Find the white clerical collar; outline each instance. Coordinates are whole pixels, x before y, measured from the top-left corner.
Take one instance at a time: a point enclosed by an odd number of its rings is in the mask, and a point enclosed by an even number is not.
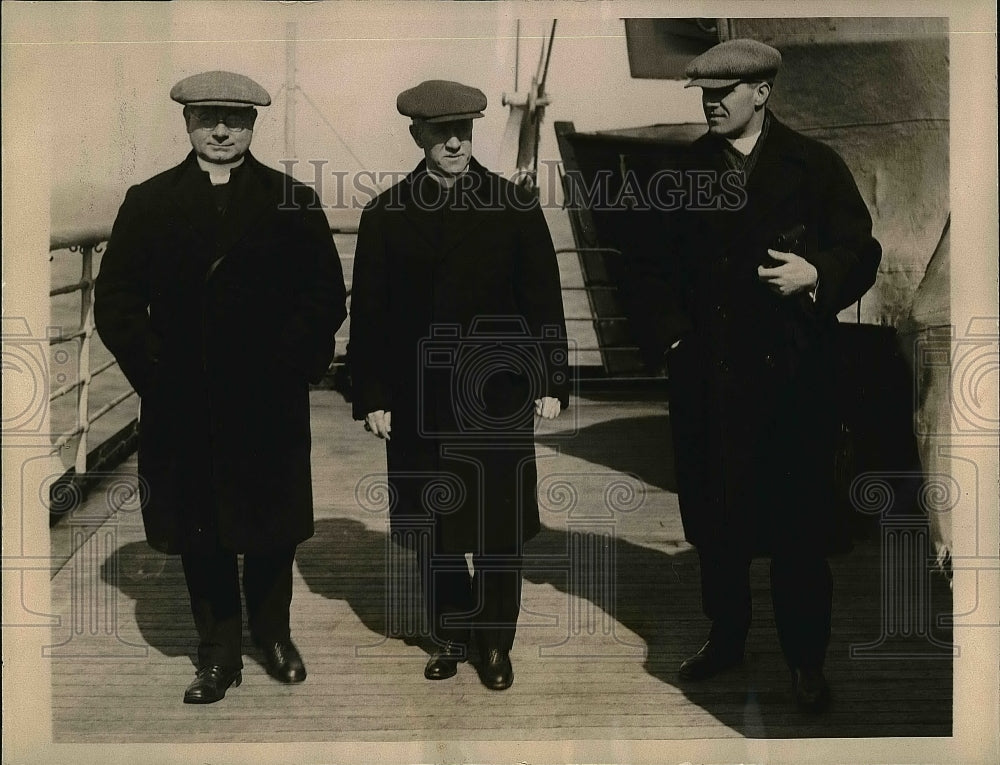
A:
[[[727,138],[726,140],[738,151],[745,156],[750,155],[754,148],[763,130],[759,129],[756,132],[750,135],[735,139]]]
[[[230,179],[230,171],[243,163],[245,157],[242,156],[237,160],[227,163],[211,163],[206,161],[198,155],[196,158],[201,169],[209,174],[210,180],[212,185],[222,185],[227,183]]]

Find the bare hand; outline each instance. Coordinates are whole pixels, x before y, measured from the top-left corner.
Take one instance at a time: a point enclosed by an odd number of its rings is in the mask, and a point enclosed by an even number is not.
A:
[[[782,296],[788,296],[811,290],[817,285],[818,273],[816,268],[804,258],[797,254],[768,249],[768,254],[781,264],[773,267],[758,266],[758,273],[759,279],[774,292]]]
[[[391,428],[391,411],[379,410],[367,414],[365,421],[365,429],[380,439],[391,440],[390,436]]]
[[[561,404],[558,398],[550,397],[544,397],[535,401],[535,415],[547,419],[554,419],[559,416],[561,409]]]

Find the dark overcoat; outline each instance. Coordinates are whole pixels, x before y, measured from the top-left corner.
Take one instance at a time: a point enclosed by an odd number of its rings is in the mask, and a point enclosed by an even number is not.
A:
[[[837,395],[836,314],[860,298],[874,282],[882,248],[872,236],[872,219],[843,160],[831,148],[787,128],[771,116],[759,155],[741,194],[730,178],[723,181],[722,139],[706,134],[692,145],[686,172],[714,171],[718,180],[712,191],[720,205],[689,198],[685,211],[665,216],[667,251],[644,261],[638,289],[646,291],[642,303],[654,308],[641,330],[652,362],[680,338],[680,346],[665,352],[679,496],[686,539],[697,546],[728,544],[759,555],[788,550],[840,551],[849,544],[846,525],[834,509],[833,457],[838,429]],[[774,294],[758,277],[757,266],[768,265],[767,248],[779,249],[779,235],[796,227],[805,227],[797,251],[818,269],[818,286],[814,300],[806,293],[785,297]]]
[[[509,182],[487,171],[475,159],[449,193],[426,174],[425,163],[367,205],[360,223],[352,284],[350,357],[356,420],[377,409],[391,411],[391,439],[386,443],[393,524],[426,523],[435,530],[441,552],[511,551],[539,530],[533,436],[533,401],[543,396],[557,397],[568,406],[568,356],[558,270],[549,232],[537,201]]]
[[[218,212],[208,174],[200,170],[193,151],[181,164],[129,190],[117,216],[96,283],[95,319],[100,336],[141,398],[139,464],[146,535],[151,546],[168,554],[200,549],[219,540],[228,550],[261,552],[298,543],[313,534],[308,383],[321,377],[334,356],[334,333],[346,316],[343,274],[326,218],[313,191],[246,155],[245,163],[232,171],[225,213]]]

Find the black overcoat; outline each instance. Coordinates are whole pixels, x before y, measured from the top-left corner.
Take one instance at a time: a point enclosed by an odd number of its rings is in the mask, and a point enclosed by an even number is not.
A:
[[[637,289],[646,291],[639,303],[653,308],[640,330],[652,363],[679,338],[680,346],[666,352],[672,429],[682,518],[687,541],[699,546],[727,544],[759,554],[808,549],[834,553],[849,545],[846,525],[836,512],[833,489],[833,457],[838,429],[837,395],[836,314],[860,298],[874,282],[882,248],[872,236],[872,219],[844,162],[831,148],[791,130],[769,115],[770,124],[743,195],[733,193],[732,177],[723,182],[722,140],[707,134],[692,144],[686,172],[714,171],[719,183],[713,188],[723,209],[693,210],[693,206],[713,207],[702,199],[689,199],[685,210],[664,216],[666,251],[643,261]],[[779,235],[798,226],[805,228],[797,251],[819,271],[815,302],[807,293],[781,298],[758,279],[757,266],[767,263],[767,248],[779,249]]]
[[[151,546],[168,554],[200,549],[218,540],[230,550],[259,552],[298,543],[313,534],[308,383],[321,377],[334,355],[334,333],[346,316],[343,273],[326,219],[312,190],[246,156],[244,164],[233,170],[225,213],[219,213],[207,173],[201,171],[193,151],[181,164],[129,190],[117,216],[96,283],[95,318],[100,336],[141,398],[139,464],[146,535]]]
[[[356,420],[377,409],[392,411],[391,439],[386,443],[393,523],[426,523],[435,529],[441,552],[512,551],[539,530],[533,436],[533,400],[543,396],[559,397],[564,408],[568,405],[567,347],[558,269],[550,236],[538,202],[509,182],[488,172],[475,160],[449,193],[426,174],[425,163],[367,205],[360,223],[352,284],[350,357]]]

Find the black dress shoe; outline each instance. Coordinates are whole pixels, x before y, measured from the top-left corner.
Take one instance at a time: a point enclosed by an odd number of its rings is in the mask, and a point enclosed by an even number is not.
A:
[[[494,690],[503,690],[509,688],[513,682],[513,671],[508,652],[495,648],[486,650],[480,662],[479,673],[482,683],[488,688]]]
[[[187,688],[184,695],[184,703],[193,704],[205,704],[217,702],[224,698],[229,686],[238,687],[242,682],[241,668],[228,668],[221,665],[214,664],[204,666],[197,671],[196,678]]]
[[[449,641],[432,655],[425,666],[424,673],[425,678],[429,680],[442,680],[455,676],[457,672],[457,664],[467,660],[466,645]]]
[[[697,653],[683,662],[679,670],[679,677],[684,680],[695,681],[706,680],[724,671],[743,664],[743,652],[742,647],[735,647],[725,646],[709,639]]]
[[[793,670],[793,681],[796,703],[799,709],[806,712],[818,713],[826,710],[830,702],[830,689],[820,668],[801,667]]]
[[[269,642],[261,646],[266,662],[268,673],[280,681],[286,683],[297,683],[306,680],[306,670],[300,654],[291,640]]]

